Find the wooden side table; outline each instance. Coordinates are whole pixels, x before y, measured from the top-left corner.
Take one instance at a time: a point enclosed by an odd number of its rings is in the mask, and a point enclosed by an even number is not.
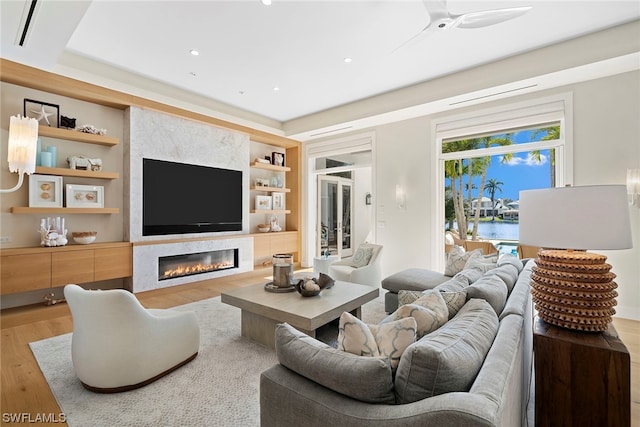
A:
[[[607,331],[597,333],[577,331],[553,326],[536,317],[534,324],[535,396],[535,426],[567,426],[630,426],[630,356],[628,350],[618,337],[615,329],[611,324]]]

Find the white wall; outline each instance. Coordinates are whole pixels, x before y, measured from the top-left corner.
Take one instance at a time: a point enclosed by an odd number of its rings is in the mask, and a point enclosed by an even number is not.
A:
[[[429,171],[433,164],[434,146],[430,132],[432,115],[373,128],[376,134],[376,176],[377,242],[384,245],[383,276],[411,267],[431,268],[435,258],[428,251],[428,243],[432,236],[430,212],[433,194]],[[574,107],[574,185],[609,184],[625,184],[626,168],[640,168],[640,96],[640,72],[635,71],[485,105],[458,110],[450,114],[535,98],[569,91],[573,93]],[[634,249],[606,252],[617,278],[619,296],[617,310],[619,316],[640,320],[640,222],[640,209],[630,207]],[[395,201],[395,184],[403,185],[407,196],[406,210],[397,209]]]

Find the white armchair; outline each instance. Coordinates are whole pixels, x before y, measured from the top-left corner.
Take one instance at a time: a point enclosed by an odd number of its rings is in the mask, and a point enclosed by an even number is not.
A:
[[[374,244],[364,243],[358,249],[353,257],[343,259],[334,263],[329,266],[329,276],[335,280],[344,281],[378,287],[379,287],[382,279],[381,262],[382,246]],[[365,256],[371,248],[371,256],[366,264],[362,266],[362,256]]]
[[[172,310],[145,309],[132,293],[121,289],[88,291],[76,285],[65,285],[64,294],[71,311],[73,320],[72,359],[74,370],[84,387],[92,391],[106,393],[125,391],[145,386],[194,359],[199,352],[200,332],[195,313]]]

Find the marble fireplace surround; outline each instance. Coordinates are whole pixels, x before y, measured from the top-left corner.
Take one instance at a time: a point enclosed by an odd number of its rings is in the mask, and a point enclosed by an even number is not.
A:
[[[249,222],[250,143],[248,135],[227,130],[191,120],[137,107],[131,107],[125,111],[124,155],[125,195],[124,215],[126,240],[133,242],[133,268],[132,291],[137,292],[182,284],[253,270],[253,237],[241,237],[249,232]],[[243,172],[243,219],[242,232],[199,233],[161,236],[142,236],[142,158],[147,158],[238,170]],[[222,249],[232,249],[239,248],[239,268],[159,281],[157,277],[158,257]],[[215,197],[216,183],[203,183],[202,188],[203,197]]]

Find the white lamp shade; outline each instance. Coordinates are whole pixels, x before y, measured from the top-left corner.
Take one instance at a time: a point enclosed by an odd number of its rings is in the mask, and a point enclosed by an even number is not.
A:
[[[603,185],[601,186],[583,186],[520,191],[519,236],[519,243],[546,248],[588,250],[628,249],[633,247],[630,225],[626,185]]]
[[[8,154],[7,158],[10,172],[16,172],[30,174],[35,173],[38,129],[38,121],[32,118],[16,116],[10,116],[10,122],[8,144]]]

